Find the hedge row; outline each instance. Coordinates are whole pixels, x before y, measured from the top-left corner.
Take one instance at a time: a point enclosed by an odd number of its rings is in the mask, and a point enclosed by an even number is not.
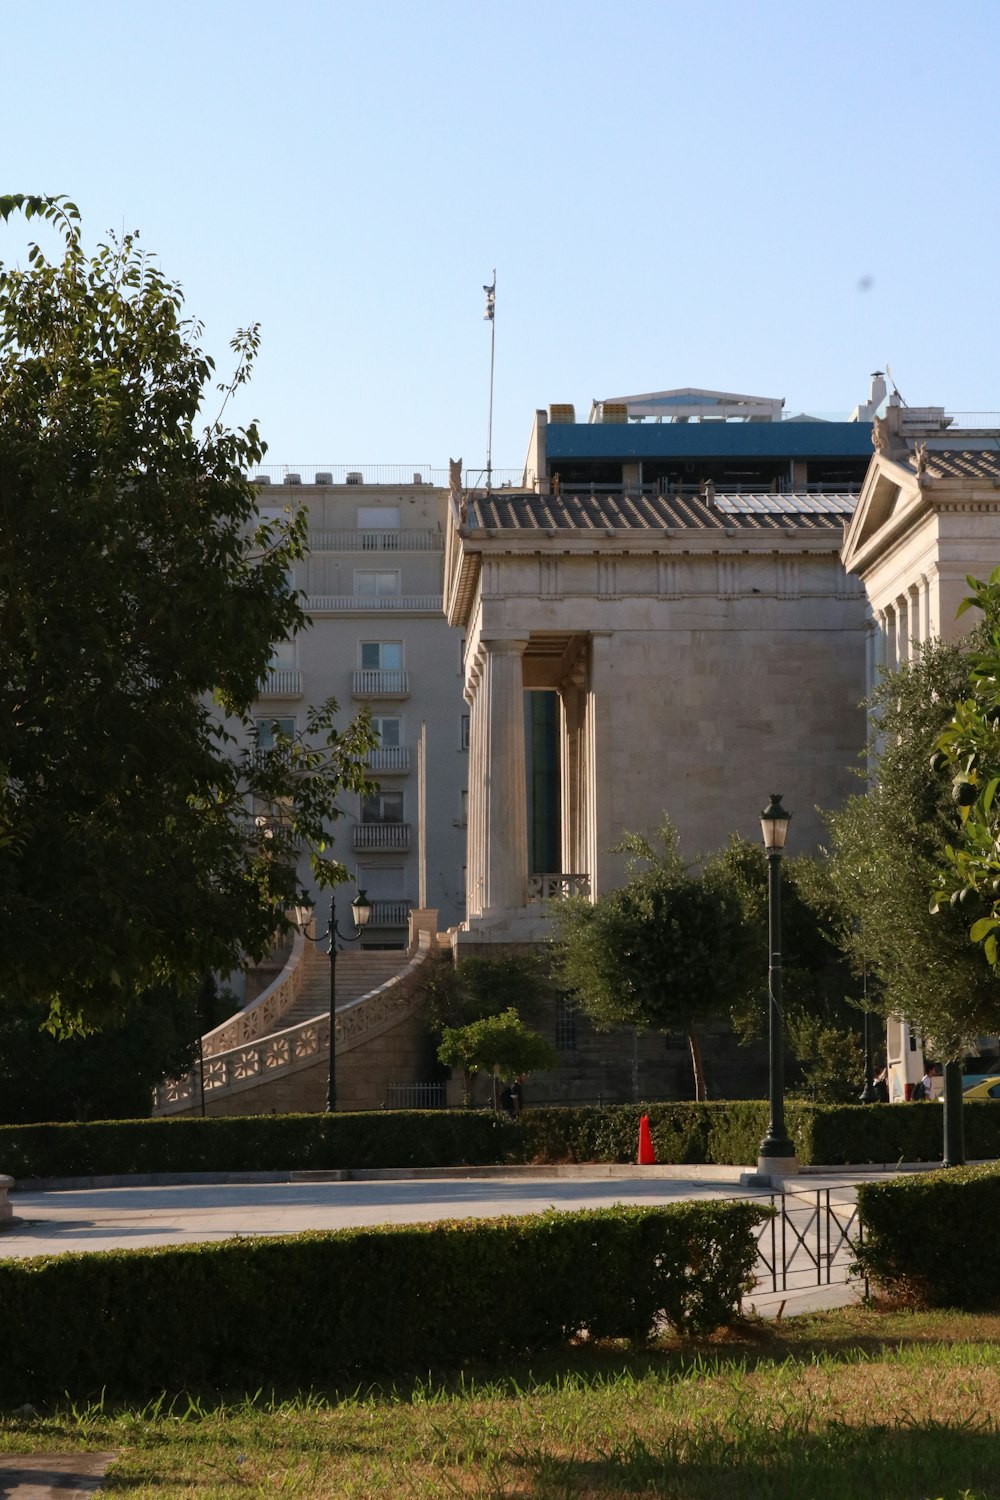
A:
[[[236,1391],[329,1384],[364,1373],[406,1373],[555,1346],[586,1331],[593,1337],[647,1339],[663,1317],[682,1332],[708,1331],[735,1319],[757,1255],[754,1229],[770,1211],[748,1201],[605,1210],[238,1240],[168,1249],[124,1251],[0,1262],[0,1307],[3,1321],[0,1403],[11,1405],[69,1396],[79,1401],[107,1393],[139,1400],[163,1391]]]
[[[675,1102],[638,1106],[527,1109],[518,1124],[484,1111],[406,1111],[107,1122],[0,1127],[0,1170],[20,1179],[170,1173],[359,1169],[574,1162],[627,1162],[636,1160],[640,1114],[647,1112],[658,1162],[753,1165],[767,1124],[767,1106],[762,1100],[702,1103]],[[943,1112],[938,1104],[820,1106],[791,1102],[785,1120],[803,1166],[938,1161],[942,1155]],[[1000,1158],[1000,1105],[976,1100],[964,1108],[967,1155],[981,1159]]]
[[[991,1164],[904,1177],[881,1183],[865,1183],[858,1186],[858,1204],[864,1240],[855,1253],[859,1267],[881,1291],[922,1305],[980,1309],[1000,1308],[1000,1170]]]

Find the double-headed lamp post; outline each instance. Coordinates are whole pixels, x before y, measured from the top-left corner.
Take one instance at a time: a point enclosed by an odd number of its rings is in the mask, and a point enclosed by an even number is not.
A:
[[[331,890],[331,904],[329,926],[324,934],[311,939],[304,929],[308,916],[307,909],[298,908],[299,924],[308,940],[318,943],[328,941],[330,985],[329,990],[329,1061],[326,1112],[335,1112],[337,1107],[336,1085],[336,963],[338,938],[341,942],[355,941],[360,938],[372,915],[372,907],[364,890],[360,888],[351,905],[355,929],[352,933],[342,933],[336,923],[335,893]]]
[[[772,794],[770,803],[759,816],[768,865],[769,953],[769,1120],[767,1132],[759,1148],[758,1173],[772,1177],[798,1173],[798,1163],[794,1146],[786,1131],[784,1113],[783,1055],[784,1049],[781,974],[780,866],[791,815],[782,806],[780,794]]]

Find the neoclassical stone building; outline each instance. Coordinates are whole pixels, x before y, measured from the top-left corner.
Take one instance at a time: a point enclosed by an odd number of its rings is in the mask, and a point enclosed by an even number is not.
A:
[[[758,811],[777,788],[795,814],[795,845],[810,849],[821,835],[816,806],[836,806],[846,795],[864,734],[866,600],[862,583],[841,565],[843,536],[872,455],[872,425],[862,415],[843,423],[781,419],[781,403],[716,392],[682,391],[601,404],[588,424],[560,420],[566,409],[537,414],[524,490],[454,495],[444,564],[448,619],[465,631],[465,692],[471,714],[467,918],[457,935],[459,950],[500,942],[531,941],[543,933],[541,899],[569,886],[599,895],[621,881],[622,861],[611,851],[626,830],[650,830],[667,811],[690,855],[718,847],[735,831],[756,837]],[[557,783],[540,812],[537,796],[536,694],[550,699],[548,758]],[[661,421],[615,420],[658,410]]]
[[[952,637],[971,622],[955,620],[969,573],[987,574],[1000,558],[1000,431],[938,408],[908,408],[876,373],[869,398],[845,423],[783,417],[782,403],[718,392],[683,390],[596,403],[585,425],[566,406],[536,413],[523,489],[453,494],[445,563],[445,605],[450,622],[465,631],[465,695],[471,712],[467,919],[453,935],[459,955],[546,936],[543,899],[570,888],[599,895],[621,881],[622,865],[612,849],[626,830],[651,830],[667,811],[689,856],[721,846],[733,832],[758,837],[758,810],[777,789],[794,815],[790,852],[813,850],[823,834],[818,808],[834,808],[853,790],[866,732],[863,702],[879,671],[911,658],[930,636]],[[891,1024],[889,1042],[901,1088],[923,1059],[903,1022]],[[538,797],[540,753],[552,785]],[[547,740],[536,733],[538,718],[554,727]],[[548,697],[552,711],[539,716],[535,700]]]

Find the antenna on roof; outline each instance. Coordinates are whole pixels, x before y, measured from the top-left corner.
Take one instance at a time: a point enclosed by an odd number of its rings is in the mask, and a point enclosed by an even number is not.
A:
[[[492,283],[483,287],[486,297],[484,320],[491,323],[491,350],[489,396],[488,438],[486,470],[486,488],[488,494],[491,490],[492,470],[491,458],[492,448],[492,424],[494,375],[496,271],[494,267]]]
[[[885,372],[892,386],[893,392],[900,402],[904,407],[908,405],[902,396],[897,387],[891,372],[891,368],[888,362],[886,362]]]

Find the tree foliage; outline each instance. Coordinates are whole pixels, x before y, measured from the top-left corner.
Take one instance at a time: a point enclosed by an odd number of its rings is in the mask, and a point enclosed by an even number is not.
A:
[[[294,864],[307,845],[320,884],[344,878],[327,845],[340,789],[365,787],[363,759],[373,739],[364,719],[338,734],[332,702],[313,710],[303,733],[266,751],[255,748],[250,713],[276,644],[307,623],[287,575],[303,548],[305,517],[264,524],[247,476],[265,450],[254,425],[231,431],[221,421],[227,399],[248,378],[259,338],[255,326],[236,334],[236,373],[213,390],[214,364],[199,344],[201,327],[183,316],[182,294],[127,233],[85,252],[77,209],[64,199],[0,196],[0,220],[39,219],[59,246],[54,260],[31,243],[25,268],[0,263],[0,917],[6,937],[0,957],[0,996],[10,1001],[46,1001],[54,1024],[98,1023],[152,987],[188,988],[206,973],[262,956],[300,888]],[[201,407],[221,401],[220,416],[199,429]]]
[[[932,758],[934,748],[965,689],[969,665],[968,646],[927,643],[916,660],[884,676],[872,699],[871,782],[867,793],[850,798],[841,810],[828,815],[830,903],[840,942],[856,974],[868,973],[870,995],[884,1013],[905,1015],[945,1058],[961,1056],[975,1035],[995,1033],[1000,1025],[1000,984],[966,939],[970,917],[979,916],[978,891],[933,915],[928,901],[947,847],[955,843],[962,826],[948,768]]]
[[[724,873],[712,868],[699,877],[692,874],[678,851],[676,830],[666,817],[653,839],[629,833],[618,848],[628,856],[629,874],[625,884],[592,902],[580,896],[552,906],[557,975],[600,1030],[622,1023],[684,1031],[691,1042],[697,1097],[704,1097],[695,1027],[726,1012],[747,971],[750,935],[744,925],[738,896]]]
[[[526,1026],[513,1007],[499,1014],[482,1018],[461,1027],[444,1029],[438,1052],[439,1061],[447,1066],[462,1068],[468,1075],[497,1070],[502,1073],[516,1075],[557,1066],[559,1054],[543,1037]]]
[[[432,966],[424,986],[425,1017],[431,1030],[440,1034],[446,1027],[457,1028],[514,1007],[528,1024],[535,1026],[541,1023],[545,1002],[554,990],[546,954],[532,952],[507,954],[497,957],[476,956],[463,959],[454,964],[444,962]]]
[[[951,794],[959,822],[955,838],[946,845],[931,910],[940,913],[957,909],[967,920],[970,912],[975,916],[968,934],[972,944],[982,945],[983,955],[995,974],[1000,974],[998,939],[1000,935],[1000,804],[996,795],[1000,786],[1000,566],[985,582],[969,577],[970,594],[960,607],[959,613],[976,606],[983,613],[982,625],[965,660],[966,678],[953,715],[936,741],[933,769],[952,775]]]
[[[197,1061],[197,1039],[234,1012],[236,999],[209,979],[196,991],[147,990],[131,1003],[122,1017],[110,1020],[98,1033],[55,1038],[45,1026],[46,1007],[37,1003],[9,1003],[0,1009],[0,1123],[139,1118],[150,1115],[153,1087],[167,1077],[183,1076]]]

